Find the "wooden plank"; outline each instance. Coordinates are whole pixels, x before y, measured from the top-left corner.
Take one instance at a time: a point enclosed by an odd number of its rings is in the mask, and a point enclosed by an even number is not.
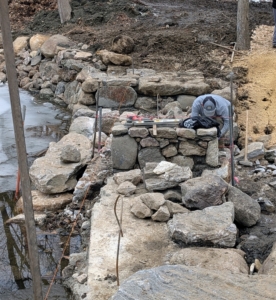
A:
[[[61,23],[63,23],[71,19],[71,15],[72,9],[71,10],[70,0],[58,0],[58,9],[60,17]]]
[[[22,195],[24,208],[26,229],[31,272],[33,283],[33,295],[35,300],[39,300],[43,299],[42,290],[40,269],[35,224],[32,199],[31,190],[31,186],[28,168],[26,148],[22,115],[21,110],[20,100],[17,79],[17,75],[11,30],[10,25],[8,6],[8,0],[0,0],[0,18],[2,33],[6,68],[7,70],[8,83],[13,121],[17,151],[19,168],[21,176]]]
[[[156,136],[157,134],[157,125],[155,124],[153,124],[153,135]]]

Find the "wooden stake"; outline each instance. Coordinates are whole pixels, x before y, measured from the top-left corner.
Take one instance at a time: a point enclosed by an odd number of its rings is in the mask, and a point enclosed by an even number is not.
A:
[[[28,169],[26,148],[22,116],[21,112],[19,92],[18,89],[17,76],[11,31],[10,24],[8,6],[8,0],[0,0],[0,19],[2,32],[5,61],[7,71],[8,83],[10,98],[13,121],[18,159],[19,168],[21,176],[22,193],[25,217],[25,221],[29,255],[29,259],[33,283],[33,288],[34,300],[42,300],[42,293],[41,278],[39,260],[37,242],[36,232],[32,200],[30,179]]]

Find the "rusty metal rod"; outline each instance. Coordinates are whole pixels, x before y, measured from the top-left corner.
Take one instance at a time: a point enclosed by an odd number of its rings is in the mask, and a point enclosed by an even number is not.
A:
[[[19,168],[21,176],[22,195],[24,208],[26,229],[29,255],[30,265],[33,283],[33,292],[34,300],[42,300],[42,290],[40,269],[36,233],[34,216],[32,199],[30,178],[29,175],[27,159],[26,147],[20,101],[17,79],[17,73],[15,63],[15,58],[9,17],[8,0],[0,0],[0,20],[2,32],[5,60],[7,72],[8,83],[11,105],[16,144]]]
[[[102,122],[102,107],[99,107],[99,129],[98,133],[99,131],[98,142],[98,152],[100,152],[101,148],[101,138]]]
[[[119,262],[119,258],[120,240],[122,236],[123,238],[123,233],[121,223],[122,225],[122,221],[123,205],[123,199],[121,202],[121,206],[120,221],[118,218],[116,210],[118,199],[119,201],[120,195],[118,195],[115,201],[114,208],[114,213],[119,227],[118,240],[117,246],[116,261],[116,268],[117,286],[121,285],[120,284],[119,279],[119,265],[118,267]]]

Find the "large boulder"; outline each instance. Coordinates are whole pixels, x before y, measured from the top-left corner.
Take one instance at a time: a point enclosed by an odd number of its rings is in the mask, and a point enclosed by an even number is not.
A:
[[[72,132],[62,138],[59,142],[55,143],[54,142],[50,143],[49,148],[44,157],[38,158],[36,159],[30,168],[30,178],[35,186],[40,192],[50,194],[60,193],[73,190],[77,183],[77,178],[81,170],[88,162],[91,158],[91,143],[89,139],[83,135]],[[61,155],[63,148],[68,145],[73,145],[78,148],[81,154],[81,160],[76,163],[63,163],[61,160]]]
[[[99,100],[99,106],[111,108],[128,107],[129,107],[133,106],[137,98],[137,95],[135,91],[132,87],[118,86],[104,86],[97,92],[96,96],[96,98],[98,94]]]
[[[191,208],[203,209],[209,206],[214,206],[222,204],[224,201],[223,197],[228,189],[228,184],[222,179],[218,176],[210,174],[209,176],[199,177],[194,178],[190,179],[185,182],[180,184],[182,193],[182,201],[186,207]]]
[[[71,41],[66,37],[62,35],[58,34],[56,34],[47,39],[42,45],[41,48],[41,52],[45,58],[52,58],[57,54],[60,49],[64,48],[68,48],[73,45],[73,42]]]
[[[221,205],[208,207],[202,210],[193,211],[193,212],[174,215],[172,220],[168,221],[168,226],[171,233],[171,236],[175,241],[184,243],[186,245],[212,246],[217,247],[234,247],[236,242],[237,228],[233,222],[234,220],[234,208],[233,203],[229,202]]]
[[[232,274],[228,272],[213,270],[207,270],[203,268],[177,265],[166,265],[155,268],[139,271],[130,277],[121,284],[118,291],[110,300],[129,300],[136,299],[151,300],[156,299],[163,300],[168,299],[173,300],[177,300],[181,299],[186,300],[197,300],[201,299],[212,300],[225,299],[230,300],[245,299],[249,300],[264,299],[274,299],[276,291],[275,276],[265,276],[263,275],[250,277],[246,274]]]
[[[198,78],[192,78],[192,76],[179,75],[175,73],[170,74],[166,73],[166,74],[161,73],[154,76],[148,76],[140,77],[139,82],[138,89],[138,93],[151,96],[155,96],[158,94],[161,96],[169,96],[183,94],[187,94],[196,96],[207,93],[211,90],[208,84],[204,82],[204,80],[200,74]]]
[[[235,221],[241,225],[248,227],[255,225],[258,221],[260,217],[261,211],[261,209],[259,203],[248,195],[243,192],[237,188],[232,186],[229,186],[229,191],[228,189],[227,197],[228,201],[229,201],[233,202],[235,211]]]

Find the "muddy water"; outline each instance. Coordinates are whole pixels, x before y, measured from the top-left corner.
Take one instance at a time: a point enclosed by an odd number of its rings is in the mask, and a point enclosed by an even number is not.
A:
[[[8,86],[0,86],[0,214],[0,251],[1,255],[0,264],[0,300],[16,299],[21,300],[33,299],[31,274],[27,252],[27,248],[26,233],[23,227],[13,224],[8,226],[4,225],[6,220],[13,216],[14,196],[17,168],[17,158],[13,128],[13,124],[9,99]],[[48,148],[49,142],[58,140],[64,134],[59,130],[63,125],[61,119],[69,118],[67,113],[59,110],[49,103],[40,103],[26,92],[22,91],[20,94],[21,106],[26,105],[26,114],[24,126],[29,165],[32,162],[36,154]],[[43,232],[37,228],[37,235],[41,273],[43,281],[43,290],[45,295],[47,291],[54,271],[61,256],[62,248],[66,240],[67,236],[60,236],[54,232]],[[61,284],[61,271],[59,269],[57,279],[51,290],[50,296],[47,299],[71,299],[70,295]],[[80,237],[76,236],[71,239],[67,255],[71,253],[79,252],[80,241]],[[62,268],[66,266],[68,261],[64,260],[62,263]]]

